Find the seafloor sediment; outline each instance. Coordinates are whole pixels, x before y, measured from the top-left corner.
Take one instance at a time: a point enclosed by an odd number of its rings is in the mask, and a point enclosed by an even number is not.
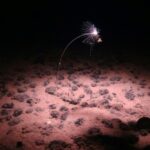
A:
[[[142,66],[126,62],[122,63],[103,61],[89,61],[77,59],[73,61],[69,60],[64,63],[56,76],[57,71],[55,62],[48,61],[43,63],[36,61],[23,61],[20,63],[13,63],[1,70],[0,77],[0,150],[55,150],[99,150],[142,149],[150,147],[150,92],[150,74],[148,70],[142,68]]]

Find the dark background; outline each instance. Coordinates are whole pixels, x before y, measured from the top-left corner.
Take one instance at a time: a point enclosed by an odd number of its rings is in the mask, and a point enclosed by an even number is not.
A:
[[[45,49],[48,49],[50,53],[55,53],[58,49],[59,53],[69,41],[73,38],[81,33],[81,29],[83,21],[90,21],[94,23],[101,31],[101,35],[103,39],[103,43],[101,45],[97,45],[98,48],[107,52],[112,51],[116,52],[117,51],[128,53],[147,53],[149,50],[149,39],[150,34],[149,29],[149,6],[148,1],[111,1],[104,0],[92,1],[82,1],[78,2],[72,1],[52,1],[48,1],[32,2],[23,1],[17,2],[5,2],[1,5],[1,14],[0,12],[1,20],[0,35],[1,39],[0,44],[0,48],[1,53],[5,53],[9,54],[18,55],[24,51],[31,53],[33,51],[38,53]],[[84,47],[79,39],[71,48],[80,46]]]

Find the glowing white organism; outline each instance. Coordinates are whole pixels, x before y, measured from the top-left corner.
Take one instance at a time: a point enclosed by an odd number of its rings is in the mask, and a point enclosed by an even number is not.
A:
[[[102,41],[99,34],[99,29],[96,28],[95,25],[89,22],[85,22],[83,25],[83,34],[85,34],[86,35],[84,40],[82,41],[85,43],[90,45],[94,45],[96,43],[102,42]]]
[[[93,29],[93,32],[91,34],[95,36],[98,35],[98,31],[95,29]]]
[[[99,34],[99,30],[95,27],[95,25],[89,22],[85,22],[83,25],[83,34],[80,35],[76,37],[67,44],[62,53],[59,60],[58,68],[58,70],[62,62],[62,59],[66,51],[73,42],[82,37],[86,37],[85,38],[83,41],[83,43],[85,43],[91,46],[90,51],[90,56],[91,54],[91,53],[93,46],[95,43],[99,43],[103,41],[102,40]]]

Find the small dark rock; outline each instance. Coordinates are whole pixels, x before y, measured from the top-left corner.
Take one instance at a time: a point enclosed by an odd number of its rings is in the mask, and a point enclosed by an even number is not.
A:
[[[47,87],[45,90],[46,93],[54,95],[56,91],[56,87]]]
[[[138,103],[133,107],[142,109],[144,107],[140,104]]]
[[[75,105],[79,104],[80,100],[79,102],[79,99],[75,99],[77,100],[73,99],[69,101],[69,103]]]
[[[63,141],[59,140],[55,140],[51,142],[50,142],[48,146],[48,150],[63,150],[67,148],[68,147],[70,147],[70,145]]]
[[[12,109],[14,106],[14,104],[12,103],[6,103],[2,105],[2,108],[8,109]]]
[[[49,80],[45,80],[43,84],[43,86],[47,86],[49,84]]]
[[[25,102],[29,104],[29,106],[33,106],[34,104],[38,104],[40,101],[40,99],[36,98],[31,98],[29,99]]]
[[[90,105],[86,102],[83,102],[81,105],[81,107],[88,107]]]
[[[36,87],[36,83],[30,83],[29,87],[31,88],[35,88]]]
[[[13,98],[18,101],[21,102],[23,102],[29,100],[31,98],[26,94],[17,94],[19,95],[15,95]]]
[[[147,130],[143,129],[140,130],[140,135],[143,136],[147,136],[149,133]]]
[[[19,124],[21,122],[20,118],[15,118],[11,119],[8,123],[9,126],[13,126]]]
[[[5,119],[6,121],[10,121],[12,118],[12,116],[10,115],[6,116]]]
[[[23,141],[18,141],[16,144],[16,148],[21,148],[25,145],[21,142]]]
[[[33,132],[31,131],[33,130],[29,127],[27,126],[23,126],[25,127],[22,127],[22,134],[25,134]]]
[[[60,112],[61,111],[65,112],[69,110],[67,107],[63,106],[60,108]]]
[[[105,126],[105,127],[109,128],[113,128],[113,125],[111,121],[109,120],[102,120],[102,122]]]
[[[45,144],[44,140],[40,139],[36,139],[38,140],[35,140],[35,144],[38,146],[40,146]]]
[[[7,109],[6,111],[6,109],[2,109],[0,112],[1,115],[4,116],[11,114],[9,113],[11,112]]]
[[[147,95],[150,96],[150,92],[148,92]]]
[[[58,127],[59,129],[63,129],[64,127],[63,123],[62,125],[61,123]]]
[[[81,126],[84,122],[84,119],[82,118],[80,118],[78,119],[73,123],[77,126]]]
[[[76,86],[72,86],[72,91],[77,91],[78,89],[78,87]]]
[[[130,129],[135,130],[136,130],[137,126],[136,128],[136,122],[135,121],[132,121],[128,122],[128,125]]]
[[[28,103],[30,105],[34,104],[33,103],[33,99],[29,98],[31,99],[29,99],[25,102]]]
[[[29,108],[24,112],[28,114],[33,112],[33,109],[31,108]]]
[[[125,93],[125,98],[129,100],[134,100],[135,99],[135,95],[132,90],[130,90]]]
[[[12,97],[13,96],[15,92],[11,91],[8,91],[7,94],[8,97]]]
[[[73,81],[78,78],[77,77],[77,76],[73,74],[68,76],[68,80]]]
[[[52,111],[51,114],[52,118],[58,118],[59,114],[59,112],[57,111]]]
[[[16,90],[20,93],[23,93],[27,91],[27,88],[25,87],[20,87]]]
[[[91,89],[89,87],[85,87],[84,90],[85,93],[91,95],[93,93]]]
[[[119,123],[119,128],[122,130],[127,130],[125,131],[129,130],[129,126],[126,124],[122,122]]]
[[[96,83],[92,83],[91,86],[92,87],[96,87],[98,85]]]
[[[89,107],[93,108],[91,107],[97,107],[96,103],[91,103],[90,102]]]
[[[20,109],[16,109],[13,114],[14,117],[16,117],[20,116],[23,112],[23,110],[19,108]]]
[[[44,109],[40,107],[36,107],[35,110],[36,112],[40,112],[44,111]]]
[[[96,72],[94,72],[93,74],[92,72],[91,79],[95,80],[93,79],[97,79],[98,80],[99,79],[99,75],[101,75]]]
[[[99,91],[100,95],[105,95],[109,93],[108,89],[100,89]]]
[[[75,137],[74,139],[74,143],[78,145],[79,149],[85,148],[86,150],[87,146],[86,141],[83,137]]]
[[[72,83],[77,85],[78,83],[78,81],[77,80],[73,80]],[[73,86],[74,86],[74,85],[73,84]]]
[[[144,86],[146,86],[146,80],[141,80],[139,83],[139,85]]]
[[[133,115],[137,114],[137,111],[133,110],[135,109],[129,108],[124,110],[126,111],[125,112],[131,115]]]
[[[52,125],[48,124],[44,124],[42,127],[41,134],[44,135],[48,136],[52,133],[53,127]]]
[[[89,129],[87,133],[89,137],[90,136],[94,136],[101,135],[102,134],[99,128],[93,127]]]
[[[73,105],[76,105],[80,103],[80,99],[68,99],[62,98],[63,100],[64,101],[69,103]]]
[[[56,104],[51,104],[50,106],[49,104],[49,109],[56,109],[57,108]]]
[[[64,80],[64,76],[62,75],[58,75],[57,79],[60,80]]]
[[[100,105],[104,105],[104,106],[109,104],[109,101],[107,99],[104,99],[100,100]]]
[[[31,80],[30,79],[26,79],[22,82],[25,84],[30,84],[31,82]]]
[[[79,108],[77,107],[72,107],[71,110],[73,111],[75,111]]]
[[[103,106],[105,107],[103,108],[110,109],[112,106],[108,104],[107,104]]]
[[[138,129],[150,129],[150,118],[146,117],[143,117],[138,120],[136,125]]]
[[[115,77],[111,77],[110,80],[111,81],[120,81],[121,79],[121,77],[119,76],[113,76]]]
[[[81,99],[85,97],[85,96],[86,95],[82,94],[78,97]]]
[[[66,113],[63,113],[60,117],[61,120],[66,120],[68,116],[68,112],[64,112]]]
[[[123,105],[121,104],[114,104],[112,105],[112,109],[113,109],[117,111],[121,111],[123,109]]]
[[[16,86],[21,86],[21,82],[17,81],[15,81],[14,84]]]

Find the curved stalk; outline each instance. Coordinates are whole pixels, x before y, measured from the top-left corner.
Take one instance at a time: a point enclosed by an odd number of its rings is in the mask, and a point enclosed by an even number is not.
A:
[[[85,33],[85,34],[82,34],[76,37],[67,44],[62,53],[62,52],[59,61],[58,67],[60,67],[62,61],[62,59],[66,51],[72,43],[78,39],[84,36],[90,35],[91,33]],[[59,68],[58,69],[59,69]]]
[[[93,43],[90,47],[90,57],[92,55],[93,47]]]

